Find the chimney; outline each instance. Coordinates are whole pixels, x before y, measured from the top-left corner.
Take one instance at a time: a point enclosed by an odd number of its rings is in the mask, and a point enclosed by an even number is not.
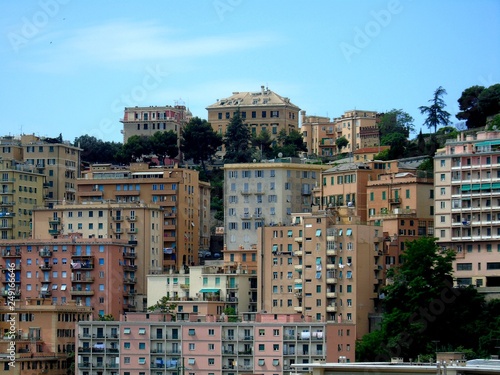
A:
[[[265,92],[265,87],[263,84],[261,87],[261,93],[264,94]]]

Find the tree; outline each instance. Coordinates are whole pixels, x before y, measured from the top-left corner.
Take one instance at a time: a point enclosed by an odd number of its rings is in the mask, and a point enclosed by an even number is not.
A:
[[[486,117],[483,112],[479,105],[479,95],[486,89],[482,86],[475,85],[468,88],[463,91],[461,97],[457,100],[459,105],[460,112],[457,113],[456,118],[460,120],[466,120],[466,125],[468,129],[484,126],[486,119]]]
[[[76,147],[80,147],[82,149],[81,156],[81,160],[92,164],[95,163],[109,163],[116,164],[121,160],[117,156],[121,151],[123,144],[116,142],[107,142],[100,140],[93,136],[83,135],[84,136],[76,137],[73,143]]]
[[[238,109],[230,121],[227,127],[223,142],[226,149],[224,160],[227,163],[247,163],[252,161],[252,150],[250,146],[251,135],[249,129],[243,121],[239,109]]]
[[[496,84],[489,87],[481,92],[478,99],[479,101],[479,106],[483,113],[487,117],[498,114],[500,111],[500,84]]]
[[[400,109],[393,109],[386,113],[382,114],[378,123],[378,126],[380,134],[381,144],[384,145],[382,142],[385,136],[389,134],[396,133],[401,133],[408,139],[410,132],[414,131],[414,125],[413,123],[414,119],[407,113]]]
[[[210,160],[214,156],[218,149],[222,144],[222,138],[220,135],[213,131],[212,126],[208,122],[197,117],[193,117],[183,129],[181,135],[181,144],[180,148],[183,153],[185,159],[192,159],[194,163],[201,163],[203,171],[206,172],[205,162]]]
[[[265,129],[263,129],[260,134],[252,138],[252,144],[257,150],[260,156],[259,160],[265,159],[269,159],[273,158],[274,154],[273,147],[272,148],[273,141],[269,132]]]
[[[393,160],[401,158],[406,156],[406,150],[408,146],[408,141],[407,137],[403,134],[399,133],[392,133],[384,136],[383,140],[381,142],[382,145],[389,145],[390,147],[388,154],[389,160]]]
[[[99,315],[99,316],[98,320],[101,321],[115,321],[114,316],[110,314],[105,314],[107,315]]]
[[[151,146],[150,137],[136,135],[132,135],[127,141],[124,145],[120,153],[120,157],[124,160],[128,162],[135,161],[141,158],[145,155],[151,155]]]
[[[425,154],[426,148],[426,144],[425,139],[423,135],[422,130],[420,130],[419,134],[417,137],[417,147],[420,154],[421,155]]]
[[[344,136],[337,138],[335,141],[336,147],[337,145],[338,152],[342,152],[340,151],[349,144],[349,141],[344,137],[346,136]]]
[[[438,125],[442,125],[446,126],[450,124],[450,119],[449,121],[450,113],[444,110],[446,105],[442,97],[442,96],[446,94],[446,90],[440,86],[434,93],[433,98],[428,101],[432,104],[429,106],[420,106],[419,109],[421,113],[426,115],[427,117],[424,123],[430,130],[434,126],[434,133],[436,133]]]
[[[275,156],[280,153],[281,153],[283,157],[297,157],[299,152],[303,151],[307,151],[307,147],[303,140],[302,133],[295,130],[290,131],[288,135],[285,129],[282,129],[278,134],[276,146],[273,148]]]
[[[153,135],[149,140],[150,148],[150,152],[156,155],[159,159],[160,165],[163,165],[165,160],[167,157],[171,159],[175,158],[179,154],[179,149],[177,145],[177,135],[171,130],[167,131],[156,131]]]
[[[148,311],[155,311],[159,310],[162,314],[163,313],[167,315],[170,315],[173,321],[175,320],[175,311],[177,307],[177,303],[171,301],[169,296],[163,296],[161,299],[156,302],[157,303],[153,305],[149,307],[148,306]]]

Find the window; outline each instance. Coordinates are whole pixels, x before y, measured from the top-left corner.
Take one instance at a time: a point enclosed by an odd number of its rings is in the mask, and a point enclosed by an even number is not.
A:
[[[210,351],[214,351],[215,349],[215,345],[213,343],[209,343],[208,346],[208,350]]]
[[[208,361],[208,365],[214,365],[215,363],[215,359],[213,358],[209,358]]]
[[[214,336],[214,329],[209,329],[208,332],[209,337],[210,336]]]
[[[189,350],[195,350],[195,343],[189,343]]]
[[[279,336],[280,334],[280,333],[279,329],[273,329],[273,336]]]
[[[146,329],[144,328],[139,328],[139,334],[141,335],[145,335],[146,333]]]
[[[264,366],[265,364],[265,360],[263,359],[259,359],[258,361],[258,365],[260,366]]]
[[[145,343],[141,342],[140,344],[139,342],[139,348],[140,350],[144,350],[146,347]]]
[[[130,357],[125,357],[124,360],[125,365],[126,364],[130,364]]]
[[[259,329],[259,336],[265,336],[265,330],[263,329]]]
[[[259,344],[258,346],[258,350],[261,351],[265,351],[265,344]]]
[[[130,342],[124,342],[124,349],[130,349],[131,345],[130,346]]]
[[[131,328],[124,328],[124,329],[123,333],[126,334],[130,334],[131,332]]]
[[[142,365],[146,363],[146,361],[145,357],[139,357],[138,362],[138,363]]]
[[[194,336],[195,334],[195,329],[189,329],[188,331],[188,335],[190,336]]]

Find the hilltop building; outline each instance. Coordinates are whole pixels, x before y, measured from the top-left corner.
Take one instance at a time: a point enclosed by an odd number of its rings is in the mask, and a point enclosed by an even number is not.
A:
[[[293,104],[289,98],[283,97],[261,85],[261,90],[256,92],[234,92],[231,96],[218,100],[206,108],[208,112],[208,122],[211,124],[214,131],[223,136],[225,135],[227,126],[236,111],[239,110],[242,119],[249,128],[253,135],[259,135],[263,130],[267,130],[273,139],[277,137],[280,131],[284,130],[287,135],[293,130],[299,131],[299,114],[300,108]]]

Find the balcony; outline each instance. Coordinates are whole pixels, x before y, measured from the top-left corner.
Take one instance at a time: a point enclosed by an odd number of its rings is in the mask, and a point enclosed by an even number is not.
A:
[[[51,290],[47,290],[45,291],[41,291],[40,294],[40,298],[47,298],[51,297],[51,294],[52,296]]]
[[[42,263],[44,264],[40,264],[39,267],[41,271],[50,271],[52,269],[52,265],[49,263]]]
[[[12,296],[16,299],[19,299],[21,295],[21,293],[20,289],[7,289],[1,291],[1,296],[3,297],[7,297]]]
[[[39,250],[39,256],[42,257],[52,257],[52,251],[49,250],[45,248]]]
[[[397,197],[393,198],[390,198],[389,201],[390,204],[400,204],[401,202],[401,198]]]
[[[9,201],[3,200],[5,201],[0,201],[0,206],[14,206],[15,203],[13,201]]]
[[[121,228],[113,228],[113,232],[116,234],[119,234],[124,233],[124,230]]]
[[[80,252],[72,252],[72,258],[92,258],[93,256],[93,254],[91,253],[86,253],[84,254]]]
[[[124,217],[120,215],[121,216],[112,216],[112,220],[118,222],[120,222],[124,220]]]
[[[137,269],[137,265],[127,264],[123,264],[123,267],[124,271],[136,271]]]
[[[49,224],[60,224],[61,220],[59,217],[51,217],[53,218],[49,218]]]
[[[327,312],[335,312],[337,311],[337,307],[336,304],[331,304],[327,306],[326,309]]]
[[[135,284],[137,281],[137,279],[135,278],[124,277],[123,281],[125,285],[126,284]]]
[[[294,240],[296,242],[300,242],[300,244],[303,240],[303,238],[301,237],[295,237]]]
[[[327,264],[326,266],[327,270],[333,270],[337,268],[337,265],[333,264]]]
[[[90,283],[94,282],[95,278],[94,277],[77,275],[78,276],[72,275],[71,280],[71,282],[76,283]]]
[[[56,235],[60,234],[61,230],[59,229],[49,229],[48,231],[50,235]]]
[[[327,277],[326,282],[328,284],[336,284],[338,281],[338,279],[334,277]]]
[[[303,307],[301,306],[295,306],[294,309],[294,311],[299,312],[299,313],[302,312]]]
[[[133,222],[137,221],[137,217],[135,216],[126,216],[126,220],[132,222]]]
[[[126,230],[128,234],[133,234],[138,233],[138,228],[127,228],[127,230]]]
[[[92,290],[84,290],[75,288],[71,288],[71,292],[70,290],[71,295],[80,296],[92,296],[94,295],[94,291]]]
[[[90,270],[94,269],[94,264],[90,262],[77,262],[71,264],[71,268],[74,270],[79,270],[77,269],[84,270]]]
[[[138,255],[134,252],[123,252],[123,256],[124,258],[135,259],[137,256]]]
[[[303,272],[302,271],[303,266],[301,265],[294,265],[294,270],[299,272]]]
[[[326,251],[326,255],[329,256],[336,256],[337,254],[337,250],[333,249],[327,249]]]
[[[19,250],[3,250],[2,253],[2,257],[15,258],[20,258],[21,256],[21,251]]]
[[[3,195],[11,195],[15,193],[16,191],[13,189],[9,190],[7,189],[5,190],[4,190],[0,193]]]
[[[190,286],[189,284],[180,284],[181,289],[189,290]]]
[[[240,217],[243,220],[250,220],[252,217],[252,215],[248,213],[243,213],[245,214],[241,214]]]
[[[302,256],[303,254],[302,250],[296,250],[298,251],[294,251],[293,254],[295,256]]]

